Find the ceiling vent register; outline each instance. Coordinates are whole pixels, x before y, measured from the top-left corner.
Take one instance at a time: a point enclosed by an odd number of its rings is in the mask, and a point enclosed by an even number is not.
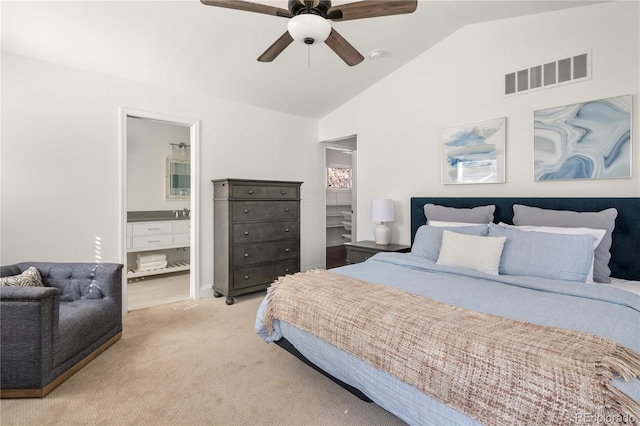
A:
[[[508,73],[504,75],[504,96],[511,96],[533,91],[586,80],[591,79],[591,51],[587,51],[578,54],[549,62],[539,65],[532,66]]]

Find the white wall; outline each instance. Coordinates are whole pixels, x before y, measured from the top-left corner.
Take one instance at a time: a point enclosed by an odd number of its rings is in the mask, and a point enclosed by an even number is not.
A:
[[[392,226],[392,242],[410,243],[409,198],[416,196],[640,196],[639,132],[635,131],[632,138],[634,172],[632,179],[552,182],[534,182],[533,177],[533,112],[540,109],[627,94],[633,94],[633,128],[639,129],[638,110],[640,43],[638,2],[614,2],[464,27],[387,78],[321,120],[320,140],[355,134],[358,138],[358,239],[373,239],[373,225],[369,220],[371,198],[392,198],[396,200],[396,221]],[[440,131],[442,127],[498,117],[507,117],[506,160],[506,184],[442,185],[440,174]],[[592,49],[592,79],[586,81],[504,98],[501,94],[504,73],[578,53]]]
[[[190,154],[189,148],[183,148],[185,152],[180,152],[180,148],[168,144],[190,143],[190,127],[186,126],[152,120],[129,117],[127,121],[127,211],[180,210],[190,207],[190,202],[186,200],[165,200],[166,184],[166,157],[172,157],[190,159]]]
[[[302,181],[301,264],[304,269],[324,266],[324,171],[322,148],[318,141],[317,121],[199,95],[175,92],[109,76],[11,55],[2,55],[1,203],[1,264],[23,261],[95,261],[96,237],[101,239],[101,258],[103,262],[121,262],[120,243],[121,188],[119,107],[123,107],[201,120],[200,177],[201,208],[199,212],[201,251],[199,270],[202,288],[210,288],[213,280],[213,260],[212,179],[228,177]]]

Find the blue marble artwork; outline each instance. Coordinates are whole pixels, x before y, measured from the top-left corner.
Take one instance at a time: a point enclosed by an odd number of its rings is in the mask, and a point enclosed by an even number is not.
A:
[[[631,177],[631,95],[610,98],[537,111],[534,115],[534,177],[536,181],[617,178]]]
[[[443,153],[442,180],[444,184],[459,183],[499,183],[505,181],[504,164],[505,130],[505,118],[484,121],[449,127],[442,129]]]

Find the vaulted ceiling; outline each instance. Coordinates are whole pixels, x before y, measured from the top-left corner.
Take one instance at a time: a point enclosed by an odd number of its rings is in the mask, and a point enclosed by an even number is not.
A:
[[[198,0],[176,1],[1,1],[2,51],[178,90],[224,98],[310,118],[320,118],[427,50],[463,26],[475,23],[587,5],[601,1],[554,1],[532,0],[492,1],[442,1],[420,0],[416,12],[410,14],[331,23],[366,59],[361,63],[350,68],[325,44],[309,47],[295,42],[271,63],[261,63],[256,60],[287,28],[287,18],[202,5]],[[254,1],[287,9],[287,2],[283,0]],[[381,56],[373,61],[368,56],[372,50],[380,50]],[[350,2],[334,1],[334,5]]]

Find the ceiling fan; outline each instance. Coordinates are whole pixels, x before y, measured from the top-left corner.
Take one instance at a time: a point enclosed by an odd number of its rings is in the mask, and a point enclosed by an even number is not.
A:
[[[350,66],[355,65],[363,61],[364,57],[332,27],[328,20],[337,21],[342,21],[411,13],[417,9],[417,0],[366,0],[349,3],[333,7],[330,0],[288,0],[288,10],[281,8],[253,2],[238,0],[200,0],[205,5],[227,8],[290,18],[287,31],[277,40],[257,59],[261,62],[272,62],[290,44],[296,39],[308,45],[325,42],[342,60]]]

